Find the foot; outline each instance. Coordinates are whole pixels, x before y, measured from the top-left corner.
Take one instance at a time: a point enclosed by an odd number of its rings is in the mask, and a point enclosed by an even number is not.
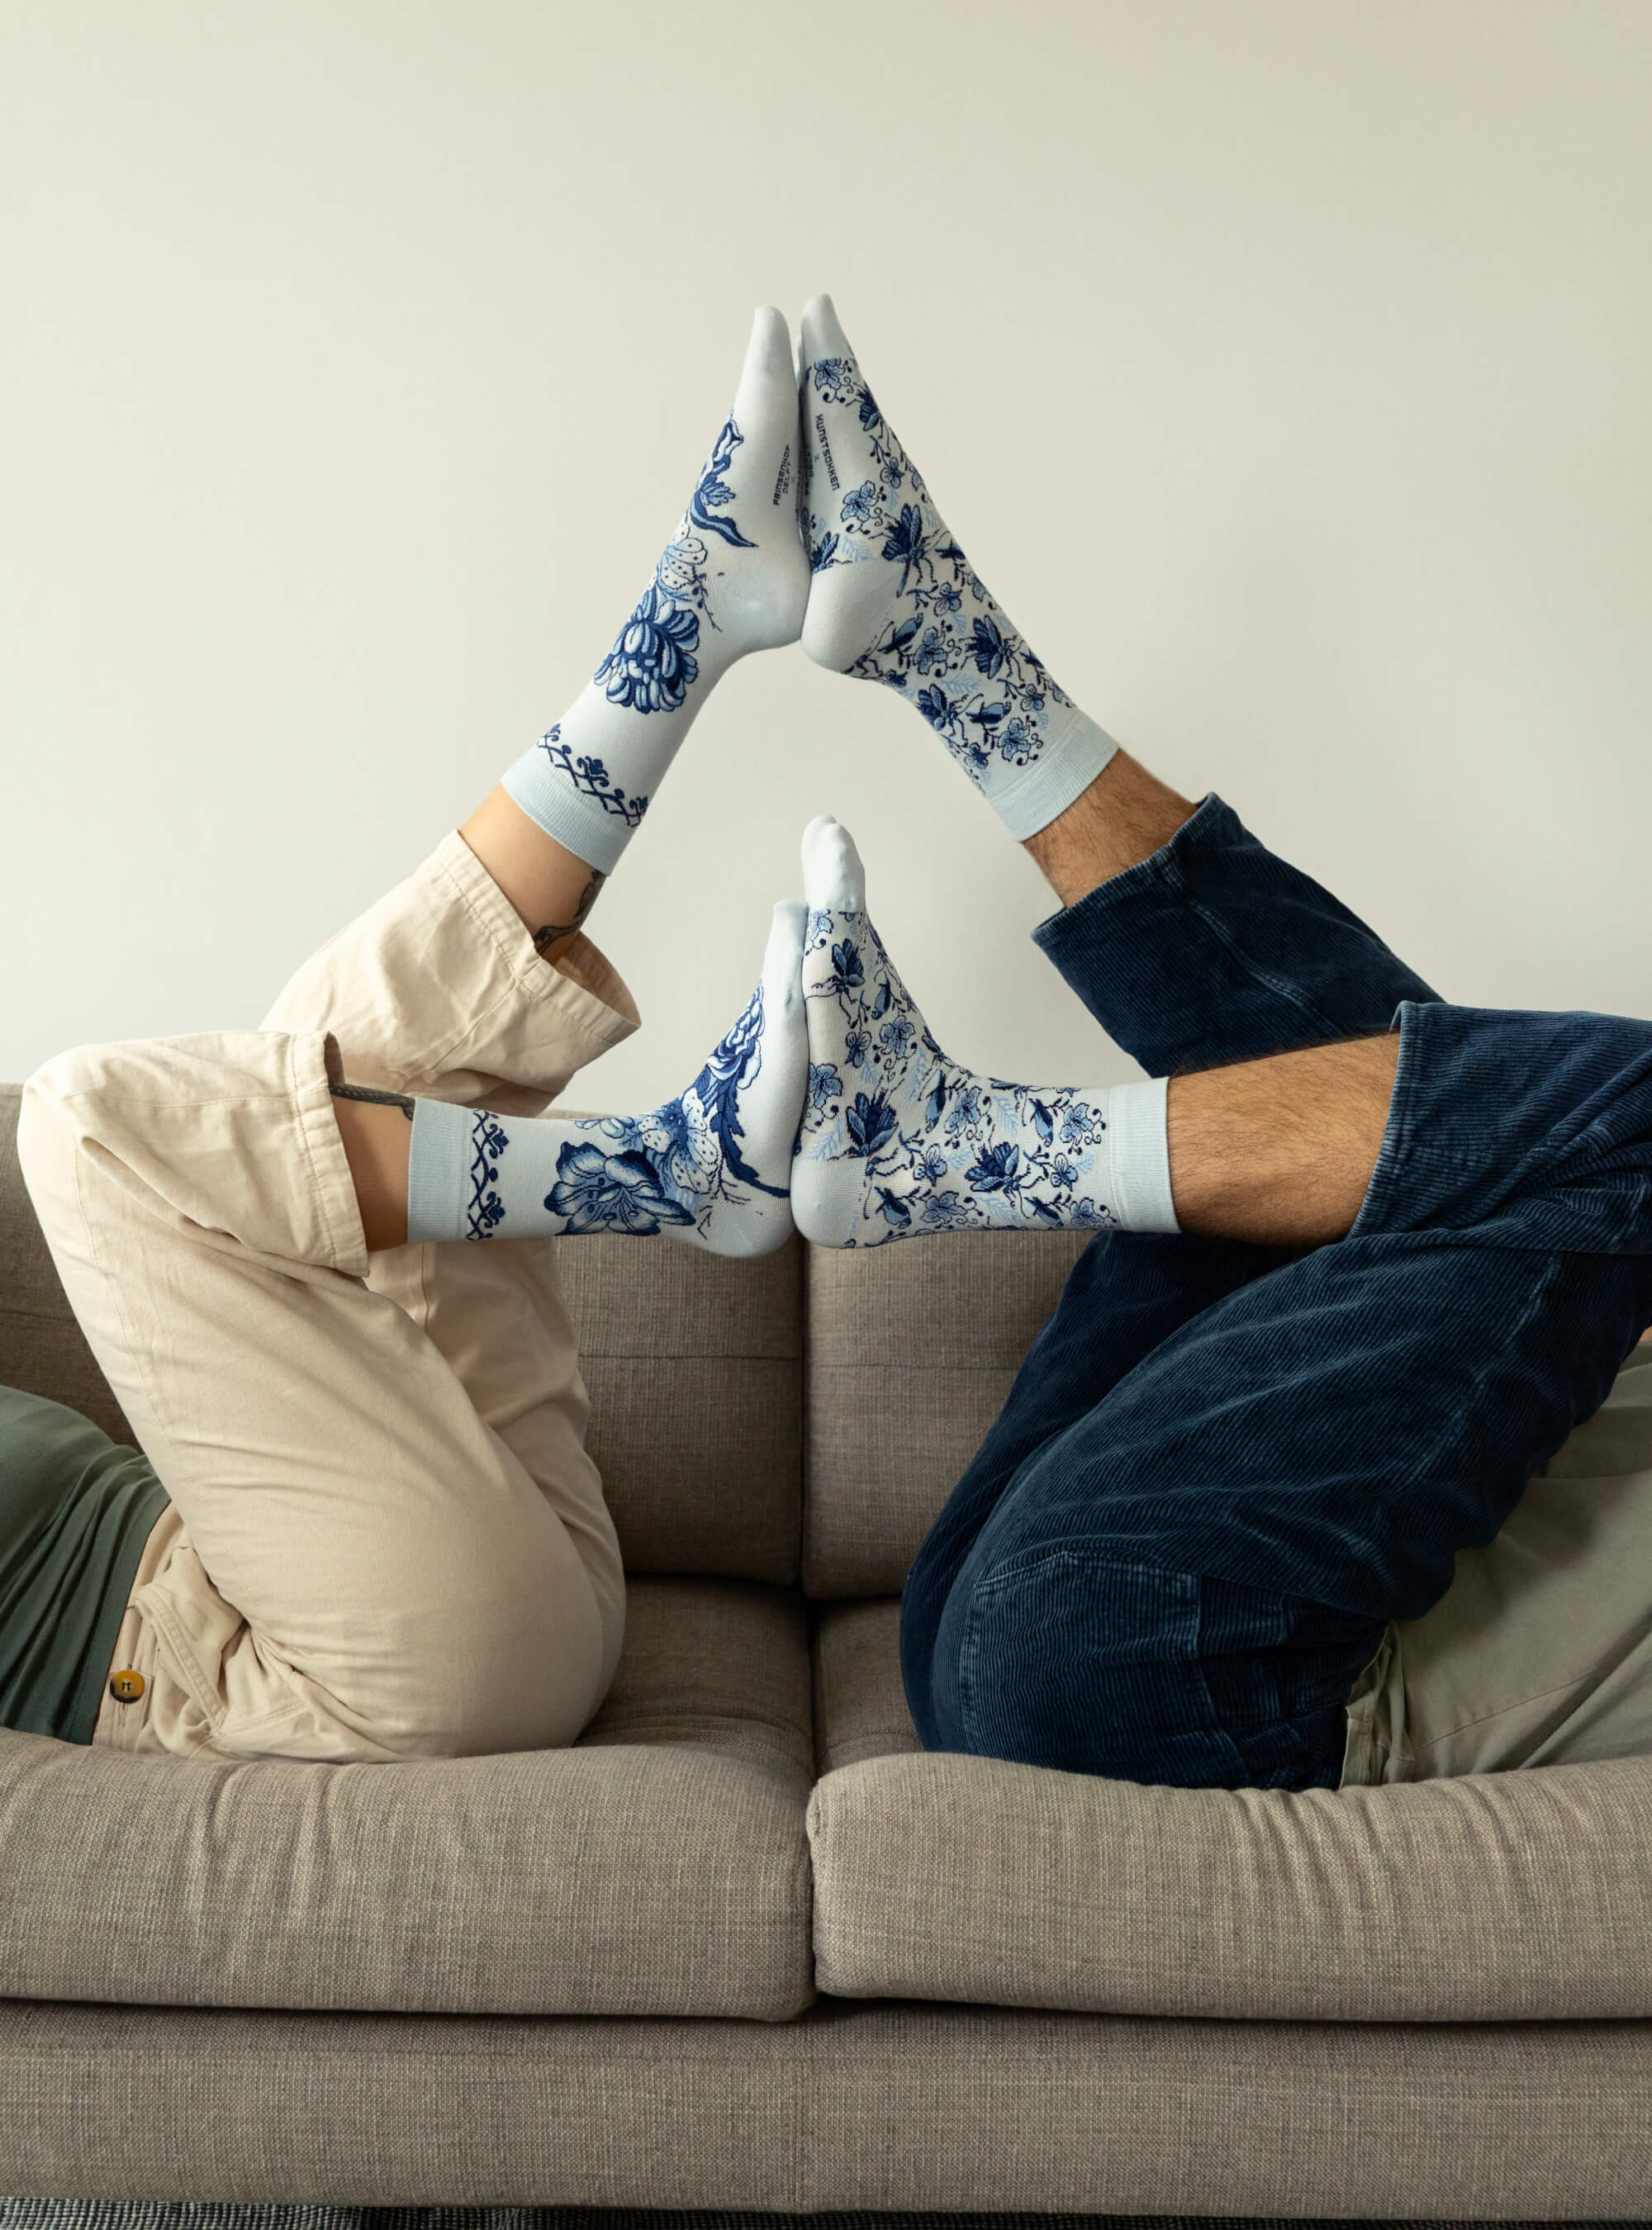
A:
[[[1033,1088],[981,1075],[944,1055],[898,976],[865,909],[863,868],[849,833],[828,815],[811,822],[803,837],[804,892],[810,911],[802,965],[810,1065],[808,1097],[791,1182],[793,1216],[802,1234],[815,1244],[844,1248],[944,1230],[997,1228],[1117,1228],[1121,1221],[1107,1197],[1107,1089]]]
[[[807,603],[808,571],[797,518],[797,483],[802,466],[796,383],[788,327],[778,310],[758,311],[737,395],[681,518],[639,600],[573,707],[504,776],[504,786],[518,805],[576,856],[608,874],[646,811],[657,783],[715,681],[742,655],[797,641]]]
[[[1019,840],[1048,825],[1089,785],[1118,747],[1057,685],[987,590],[935,507],[926,485],[878,408],[827,295],[816,296],[803,313],[800,397],[809,474],[804,502],[810,584],[801,641],[811,659],[838,672],[884,683],[913,703]]]
[[[791,1175],[808,1068],[807,1033],[801,994],[801,957],[806,909],[792,901],[776,906],[759,983],[745,1009],[684,1092],[643,1115],[581,1118],[514,1117],[416,1099],[409,1185],[409,1240],[620,1234],[662,1235],[729,1256],[754,1256],[778,1250],[791,1234]]]

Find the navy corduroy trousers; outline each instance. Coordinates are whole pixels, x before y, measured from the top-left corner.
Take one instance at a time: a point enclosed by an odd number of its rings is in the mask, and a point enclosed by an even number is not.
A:
[[[1162,849],[1042,924],[1035,938],[1111,1037],[1157,1076],[1399,1028],[1393,1099],[1371,1184],[1352,1230],[1338,1242],[1300,1251],[1178,1234],[1100,1233],[1080,1259],[997,1418],[907,1575],[900,1649],[908,1706],[925,1745],[1150,1783],[1299,1789],[1340,1784],[1348,1696],[1391,1621],[1422,1616],[1449,1588],[1456,1550],[1494,1539],[1534,1471],[1601,1402],[1652,1314],[1652,1022],[1602,1014],[1469,1009],[1445,1003],[1330,893],[1265,848],[1214,793]]]

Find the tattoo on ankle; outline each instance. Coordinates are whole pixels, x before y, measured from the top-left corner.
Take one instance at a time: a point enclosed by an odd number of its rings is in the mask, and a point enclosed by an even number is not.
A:
[[[603,873],[593,872],[583,892],[572,922],[566,925],[546,924],[532,932],[532,942],[537,951],[543,954],[550,945],[578,931],[581,926],[607,878]]]
[[[355,1101],[395,1105],[400,1108],[410,1124],[414,1118],[414,1100],[409,1096],[343,1083],[332,1082],[329,1086],[331,1095]]]

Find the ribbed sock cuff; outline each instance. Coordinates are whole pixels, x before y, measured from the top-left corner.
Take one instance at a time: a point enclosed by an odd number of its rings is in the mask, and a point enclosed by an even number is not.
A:
[[[1168,1163],[1167,1125],[1167,1077],[1112,1087],[1107,1105],[1113,1206],[1126,1229],[1175,1234],[1181,1228],[1174,1213]]]
[[[629,823],[579,795],[546,760],[536,744],[500,777],[502,788],[532,821],[576,857],[605,876],[613,873],[635,829]]]
[[[1076,800],[1108,764],[1120,748],[1116,742],[1076,707],[1064,728],[1051,736],[1036,762],[998,799],[987,793],[1011,835],[1021,841],[1044,828]]]
[[[475,1111],[450,1103],[416,1096],[408,1176],[408,1244],[454,1241],[466,1236],[465,1203],[472,1150],[470,1140]]]

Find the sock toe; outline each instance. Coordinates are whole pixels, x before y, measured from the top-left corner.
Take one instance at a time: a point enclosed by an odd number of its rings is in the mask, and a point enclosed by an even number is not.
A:
[[[839,912],[863,910],[865,906],[864,868],[850,833],[830,815],[822,815],[810,822],[803,834],[802,850],[805,899],[810,907]]]
[[[840,325],[830,295],[822,293],[813,297],[803,313],[801,323],[802,351],[806,362],[816,362],[824,358],[853,358],[854,351]]]
[[[771,393],[777,387],[788,393],[795,383],[790,331],[783,314],[775,307],[765,306],[756,310],[739,390],[735,416],[739,416],[739,404],[755,393]]]

